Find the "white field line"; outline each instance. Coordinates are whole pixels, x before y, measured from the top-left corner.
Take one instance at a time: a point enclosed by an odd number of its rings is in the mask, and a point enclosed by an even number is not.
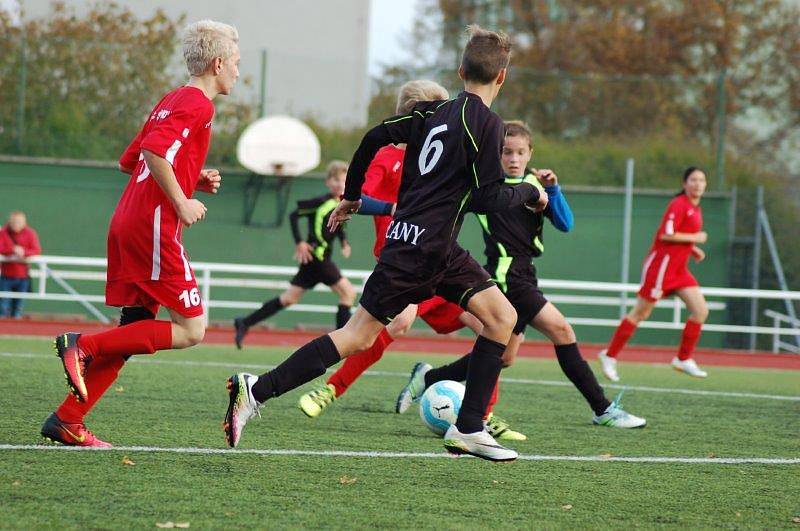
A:
[[[678,388],[667,388],[647,386],[629,386],[614,384],[603,384],[604,387],[629,391],[682,394],[689,395],[776,400],[800,402],[800,396],[763,394],[757,393],[719,391]],[[276,365],[188,360],[170,360],[150,358],[141,356],[132,358],[136,363],[162,365],[185,366],[216,367],[238,370],[242,369],[262,371],[273,369]],[[503,377],[501,381],[505,383],[527,385],[566,387],[572,387],[573,383],[566,381],[544,380]],[[49,358],[54,356],[35,353],[20,353],[0,352],[0,357],[19,358]],[[368,376],[380,376],[404,378],[408,378],[409,373],[367,370],[364,374]],[[329,369],[328,372],[332,372],[336,369]]]
[[[419,452],[348,451],[338,450],[256,449],[240,449],[177,447],[122,446],[101,449],[48,445],[24,445],[0,444],[0,451],[60,451],[83,452],[133,452],[208,455],[248,455],[334,457],[414,459],[456,458],[448,453]],[[594,455],[584,456],[557,455],[520,455],[518,459],[528,461],[614,462],[688,464],[761,464],[794,465],[800,464],[800,458],[763,458],[759,457],[719,458],[644,456],[631,457]]]

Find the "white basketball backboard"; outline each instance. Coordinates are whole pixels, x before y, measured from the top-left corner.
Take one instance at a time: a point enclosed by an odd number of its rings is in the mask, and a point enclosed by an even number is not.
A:
[[[241,165],[258,174],[292,176],[300,175],[317,167],[320,161],[320,143],[314,133],[304,122],[288,116],[272,116],[256,120],[245,129],[237,142],[237,157]]]

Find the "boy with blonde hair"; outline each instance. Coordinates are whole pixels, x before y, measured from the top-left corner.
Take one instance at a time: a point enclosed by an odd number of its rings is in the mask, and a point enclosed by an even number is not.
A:
[[[222,181],[218,170],[203,168],[210,141],[214,109],[212,101],[216,96],[230,94],[239,76],[238,32],[234,27],[209,19],[186,26],[183,37],[183,55],[190,78],[187,84],[168,93],[154,106],[142,128],[119,160],[119,170],[131,176],[109,225],[106,300],[107,305],[121,307],[120,328],[90,335],[68,332],[56,337],[55,345],[71,393],[42,426],[41,434],[52,441],[68,445],[106,447],[110,445],[94,436],[84,425],[84,417],[113,382],[128,356],[138,354],[151,354],[159,350],[188,348],[202,341],[205,331],[204,311],[194,274],[181,241],[182,227],[189,227],[206,217],[206,205],[192,197],[195,191],[216,193]],[[170,320],[155,320],[161,305],[169,311]]]
[[[349,167],[343,200],[331,216],[331,229],[358,211],[362,186],[368,165],[380,148],[389,144],[407,143],[406,155],[396,212],[386,235],[387,241],[378,263],[365,286],[360,306],[344,328],[320,337],[297,350],[278,367],[259,376],[239,372],[229,379],[229,404],[223,424],[228,445],[237,447],[243,428],[265,402],[317,377],[343,358],[369,348],[383,328],[411,304],[421,303],[437,294],[471,312],[484,325],[471,354],[464,397],[457,422],[445,433],[444,446],[451,453],[472,455],[494,461],[516,460],[517,453],[498,444],[484,428],[483,416],[502,365],[502,356],[516,320],[516,312],[482,267],[455,242],[467,208],[480,212],[503,210],[523,203],[542,210],[548,198],[529,182],[514,187],[505,185],[500,158],[503,133],[503,120],[489,109],[505,80],[511,47],[509,37],[471,25],[459,72],[466,89],[451,101],[419,102],[410,113],[389,118],[366,133]]]
[[[299,301],[307,290],[312,289],[319,283],[323,283],[331,289],[339,298],[335,327],[340,328],[348,321],[355,298],[355,291],[349,280],[343,276],[335,263],[331,260],[332,248],[331,243],[334,238],[339,238],[342,246],[342,253],[345,258],[349,258],[351,249],[342,226],[333,231],[327,230],[327,220],[337,205],[344,189],[348,165],[345,161],[335,160],[328,165],[325,183],[330,193],[316,197],[298,201],[298,206],[290,215],[291,230],[296,244],[294,257],[300,265],[297,273],[290,282],[290,286],[281,295],[266,302],[260,308],[248,315],[234,319],[235,341],[237,348],[241,349],[243,340],[249,328]],[[308,218],[308,236],[304,240],[298,225],[300,218]]]

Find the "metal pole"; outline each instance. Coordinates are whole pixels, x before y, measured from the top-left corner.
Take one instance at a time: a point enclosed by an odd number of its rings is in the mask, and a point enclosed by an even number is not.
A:
[[[761,209],[759,213],[760,220],[771,258],[781,290],[786,291],[790,291],[786,280],[776,245],[767,214],[765,209]],[[787,313],[793,320],[797,321],[797,316],[795,310],[794,303],[788,299],[784,299],[784,303]],[[800,347],[800,336],[795,336],[795,343]]]
[[[259,109],[259,117],[264,117],[266,113],[266,102],[267,62],[267,49],[262,49],[261,54],[260,98],[259,99],[260,104]]]
[[[17,131],[17,150],[19,154],[23,154],[24,144],[25,118],[25,114],[27,67],[27,42],[24,32],[21,37],[20,60],[20,70],[18,96],[18,104],[16,125]]]
[[[623,233],[622,250],[621,283],[629,283],[630,242],[631,238],[632,210],[633,180],[634,178],[634,159],[628,158],[626,164],[626,177],[625,192],[624,215]],[[620,318],[622,319],[627,313],[627,291],[622,291],[620,301]]]
[[[726,129],[726,94],[725,83],[727,75],[727,69],[723,68],[718,77],[717,82],[717,130],[716,170],[717,184],[719,190],[723,190],[725,185],[724,162],[724,153]]]
[[[762,229],[761,224],[761,217],[760,213],[763,208],[764,190],[763,186],[758,186],[757,193],[756,217],[754,240],[751,289],[759,289],[761,242]],[[753,298],[751,303],[750,322],[750,326],[756,326],[758,317],[758,299]],[[756,334],[751,332],[750,339],[750,350],[754,351],[756,347]]]

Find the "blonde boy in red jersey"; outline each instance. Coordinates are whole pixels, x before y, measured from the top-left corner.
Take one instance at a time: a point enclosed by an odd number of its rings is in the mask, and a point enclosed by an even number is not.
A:
[[[168,93],[153,109],[144,125],[120,159],[118,168],[131,177],[111,220],[108,237],[107,305],[122,307],[120,327],[93,335],[66,333],[57,336],[55,344],[71,393],[42,426],[41,434],[52,441],[68,445],[106,447],[110,445],[94,436],[84,425],[84,417],[116,378],[127,357],[136,354],[151,354],[159,350],[187,348],[201,342],[205,332],[204,313],[194,274],[181,241],[181,230],[205,218],[206,206],[192,197],[195,190],[215,194],[222,181],[218,170],[203,169],[209,145],[214,111],[213,99],[220,94],[229,95],[238,78],[238,30],[226,24],[205,20],[187,26],[183,38],[183,55],[191,78],[187,84]],[[160,305],[167,307],[171,321],[155,320]]]

